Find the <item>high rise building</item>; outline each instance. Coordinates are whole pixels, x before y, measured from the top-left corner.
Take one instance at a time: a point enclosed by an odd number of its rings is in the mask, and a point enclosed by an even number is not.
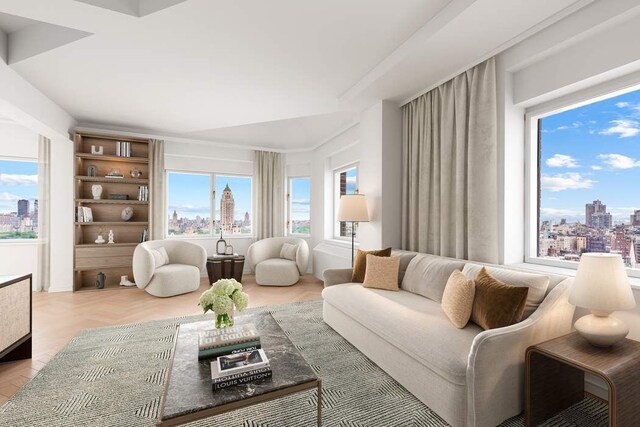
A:
[[[598,252],[602,253],[607,252],[607,246],[604,238],[599,236],[595,237],[587,237],[587,246],[585,252]]]
[[[633,226],[640,226],[640,210],[635,210],[633,214],[631,215],[630,220],[630,224]]]
[[[606,205],[602,204],[601,200],[595,200],[591,203],[587,203],[585,206],[585,224],[590,227],[594,227],[592,220],[594,214],[602,213],[606,213]]]
[[[233,228],[234,222],[234,214],[235,204],[232,192],[227,184],[222,194],[220,204],[221,222],[220,226],[222,232],[231,232]]]
[[[249,226],[250,224],[250,216],[248,212],[245,212],[243,224],[243,226]]]
[[[606,212],[597,212],[591,215],[591,227],[604,230],[612,228],[612,217],[610,213]]]
[[[17,213],[18,217],[23,218],[29,217],[30,215],[29,204],[30,206],[29,200],[22,199],[17,201],[17,208],[18,212]]]

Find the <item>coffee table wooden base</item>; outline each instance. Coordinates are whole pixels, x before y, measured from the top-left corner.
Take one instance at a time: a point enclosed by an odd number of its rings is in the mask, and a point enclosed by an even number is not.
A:
[[[197,412],[157,423],[158,427],[167,427],[181,425],[190,422],[240,409],[257,404],[270,401],[293,394],[310,390],[317,388],[317,426],[321,427],[322,423],[322,382],[320,378],[318,380],[265,394],[235,402],[225,405]]]

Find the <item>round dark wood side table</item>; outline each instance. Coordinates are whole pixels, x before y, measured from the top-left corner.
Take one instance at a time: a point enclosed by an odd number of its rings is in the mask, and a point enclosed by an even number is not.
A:
[[[214,283],[222,278],[229,279],[234,279],[241,283],[242,279],[242,275],[245,257],[242,255],[235,254],[231,255],[214,255],[207,258],[207,271],[210,284]]]

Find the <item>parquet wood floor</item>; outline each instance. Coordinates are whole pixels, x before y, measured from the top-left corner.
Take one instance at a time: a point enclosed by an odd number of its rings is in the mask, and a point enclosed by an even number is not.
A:
[[[200,293],[207,289],[207,280],[203,278],[199,291],[170,298],[157,298],[138,288],[94,291],[53,293],[37,292],[33,294],[33,359],[0,364],[0,404],[4,403],[23,385],[39,371],[65,344],[82,329],[102,327],[172,317],[198,314],[202,312],[197,303]],[[243,278],[244,289],[249,295],[250,307],[319,299],[323,286],[321,281],[310,275],[304,276],[298,284],[290,287],[266,287],[257,285],[253,276],[246,274]]]

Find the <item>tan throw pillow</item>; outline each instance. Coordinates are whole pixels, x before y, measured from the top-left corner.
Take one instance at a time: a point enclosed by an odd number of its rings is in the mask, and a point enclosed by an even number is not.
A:
[[[367,254],[366,259],[367,263],[366,272],[363,284],[364,288],[374,288],[395,291],[399,291],[398,280],[398,275],[400,263],[400,257],[378,256]]]
[[[391,248],[385,248],[387,249],[375,250],[367,251],[357,250],[354,262],[353,270],[352,275],[352,282],[356,282],[361,283],[364,281],[366,272],[367,264],[367,255],[370,254],[375,256],[384,257],[390,257],[391,253]]]
[[[280,258],[289,260],[296,261],[296,257],[297,253],[298,245],[291,244],[287,243],[284,243],[281,249],[280,256]]]
[[[450,276],[446,284],[442,298],[441,307],[453,325],[457,328],[464,328],[470,319],[474,303],[475,289],[475,285],[473,280],[466,277],[461,271],[456,269]]]
[[[500,281],[491,276],[484,266],[475,278],[475,296],[472,313],[471,320],[485,330],[508,326],[517,323],[521,321],[527,300],[528,288],[524,287],[511,286]]]

